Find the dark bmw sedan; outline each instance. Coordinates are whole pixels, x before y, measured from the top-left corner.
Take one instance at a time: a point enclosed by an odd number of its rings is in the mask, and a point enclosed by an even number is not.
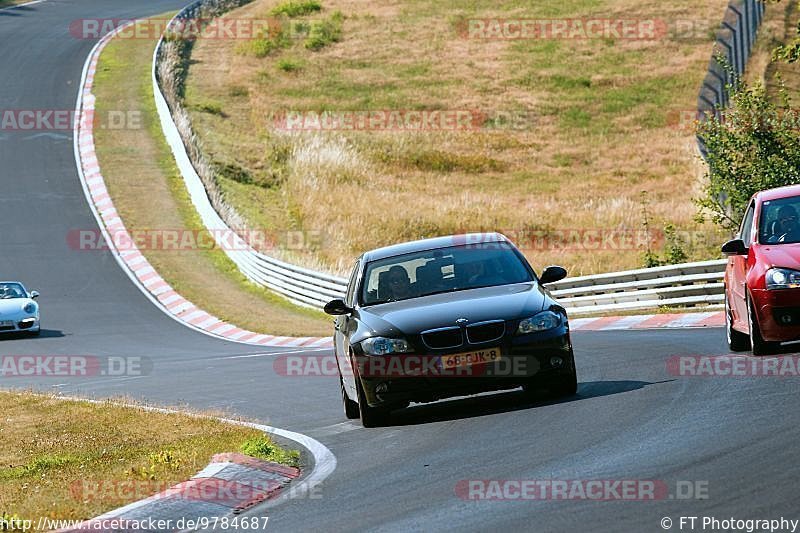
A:
[[[334,340],[345,413],[348,418],[360,418],[365,427],[383,424],[392,410],[403,408],[414,402],[428,402],[456,396],[520,387],[529,394],[544,392],[557,396],[575,394],[578,385],[566,311],[552,299],[543,285],[566,277],[564,268],[550,266],[538,277],[519,250],[503,235],[492,233],[433,238],[386,247],[365,253],[354,264],[345,299],[328,302],[324,311],[336,316]]]

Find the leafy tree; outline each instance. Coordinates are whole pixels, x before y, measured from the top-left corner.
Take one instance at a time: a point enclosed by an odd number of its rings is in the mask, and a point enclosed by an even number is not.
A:
[[[709,214],[713,222],[727,229],[734,229],[738,227],[750,196],[761,190],[800,183],[800,114],[792,109],[790,99],[782,82],[777,103],[770,100],[763,84],[749,85],[739,78],[726,88],[730,96],[730,107],[718,110],[718,116],[698,122],[697,133],[704,140],[708,154],[707,184],[703,196],[696,200],[701,209],[697,217],[703,219],[705,214]],[[800,60],[800,25],[798,25],[797,36],[790,42],[773,50],[773,60],[793,63]],[[769,3],[778,3],[782,0],[765,0]]]
[[[739,79],[737,84],[729,86],[730,107],[720,111],[719,116],[698,123],[698,133],[704,140],[708,153],[707,185],[703,196],[696,201],[703,211],[710,214],[712,221],[727,229],[738,228],[749,198],[759,190],[800,183],[800,116],[791,109],[790,100],[785,88],[781,88],[779,103],[770,102],[764,87],[760,83],[751,86]]]

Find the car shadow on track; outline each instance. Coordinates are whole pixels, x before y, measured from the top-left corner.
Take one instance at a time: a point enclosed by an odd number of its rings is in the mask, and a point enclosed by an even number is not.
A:
[[[417,405],[393,413],[387,426],[401,426],[462,419],[580,401],[638,390],[651,385],[668,382],[673,380],[654,382],[624,380],[622,381],[593,381],[580,383],[577,394],[557,399],[532,399],[519,390],[441,401],[436,403]]]
[[[37,337],[26,332],[10,333],[3,334],[0,338],[0,343],[4,340],[25,339],[29,339],[34,340],[44,338],[53,338],[66,337],[62,330],[42,329]]]

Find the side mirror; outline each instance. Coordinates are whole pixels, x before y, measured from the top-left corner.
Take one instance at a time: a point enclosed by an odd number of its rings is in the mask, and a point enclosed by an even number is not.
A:
[[[333,315],[345,315],[351,313],[352,309],[348,307],[342,299],[334,299],[326,304],[323,309],[326,314]]]
[[[552,283],[564,279],[567,275],[567,270],[560,266],[547,266],[540,276],[540,283],[545,284]]]
[[[721,249],[722,253],[726,255],[747,255],[748,251],[743,240],[738,238],[729,241],[724,244]]]
[[[40,296],[39,292],[34,290],[35,291],[31,291],[30,296],[31,299],[35,299],[39,297]]]

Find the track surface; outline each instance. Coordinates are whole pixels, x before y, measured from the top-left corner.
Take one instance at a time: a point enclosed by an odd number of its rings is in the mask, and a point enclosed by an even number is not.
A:
[[[726,354],[722,330],[574,333],[580,385],[578,397],[560,403],[526,404],[513,392],[417,407],[397,417],[393,427],[366,430],[343,419],[335,378],[278,376],[272,368],[278,349],[265,350],[212,339],[179,325],[154,307],[132,284],[108,253],[70,251],[66,241],[67,230],[96,228],[76,175],[70,132],[30,133],[0,131],[0,278],[21,279],[42,293],[43,337],[0,340],[0,354],[70,354],[144,356],[153,359],[153,373],[139,378],[39,379],[0,378],[0,388],[29,387],[102,397],[124,395],[164,404],[222,409],[316,437],[336,454],[339,466],[316,499],[291,501],[269,510],[271,531],[412,530],[484,530],[499,528],[542,531],[661,531],[660,519],[684,515],[748,518],[800,518],[795,492],[800,415],[796,379],[675,378],[666,372],[665,359],[676,354]],[[184,1],[53,0],[27,8],[0,12],[0,109],[73,109],[81,67],[94,42],[70,37],[68,23],[79,18],[144,16],[179,8]],[[674,493],[677,480],[708,482],[709,499],[703,501],[613,502],[548,501],[506,502],[465,502],[455,495],[456,482],[470,479],[663,479]]]

